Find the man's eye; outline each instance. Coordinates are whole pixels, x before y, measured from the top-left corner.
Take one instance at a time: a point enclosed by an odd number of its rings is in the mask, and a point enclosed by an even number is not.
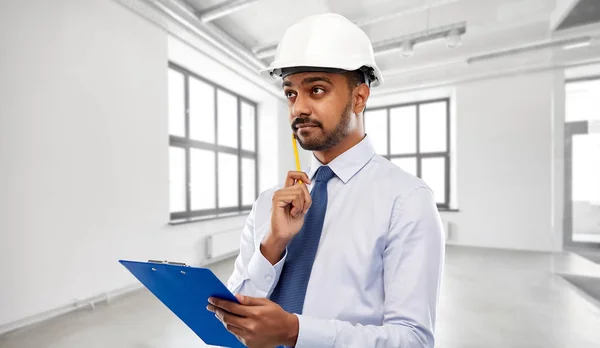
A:
[[[325,90],[319,87],[315,87],[315,89],[314,87],[312,91],[313,93],[314,94],[320,94],[325,92]]]
[[[295,92],[289,91],[285,92],[286,99],[287,97],[288,99],[293,97],[295,96]]]

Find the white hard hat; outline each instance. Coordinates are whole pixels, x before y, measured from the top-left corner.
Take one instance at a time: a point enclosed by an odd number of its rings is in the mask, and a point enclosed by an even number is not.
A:
[[[307,17],[297,22],[287,29],[277,47],[275,58],[269,67],[260,71],[262,75],[278,78],[285,74],[286,69],[291,72],[310,71],[326,71],[330,69],[344,71],[362,70],[373,88],[383,83],[382,74],[375,62],[371,41],[363,30],[343,16],[332,13],[324,13]]]

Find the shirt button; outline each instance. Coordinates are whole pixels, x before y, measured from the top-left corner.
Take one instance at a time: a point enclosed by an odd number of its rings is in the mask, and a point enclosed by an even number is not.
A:
[[[272,277],[271,276],[267,276],[264,278],[268,281],[271,281],[272,279]]]

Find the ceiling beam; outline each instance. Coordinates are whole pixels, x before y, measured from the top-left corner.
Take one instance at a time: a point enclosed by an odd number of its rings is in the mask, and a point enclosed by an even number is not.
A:
[[[195,10],[182,0],[150,0],[152,4],[175,20],[195,33],[211,44],[254,71],[267,67],[262,61],[256,58],[252,52],[219,28],[211,23],[205,23],[199,20]]]
[[[217,19],[228,15],[238,11],[258,1],[259,0],[230,0],[225,2],[208,9],[200,11],[196,13],[200,21],[207,23]]]

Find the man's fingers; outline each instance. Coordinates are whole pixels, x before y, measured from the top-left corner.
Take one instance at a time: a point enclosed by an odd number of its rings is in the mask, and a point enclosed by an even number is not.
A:
[[[278,207],[285,207],[293,203],[294,198],[296,197],[296,193],[294,192],[282,192],[277,194],[274,198],[276,202]]]
[[[282,190],[276,193],[273,199],[274,201],[274,206],[282,208],[286,207],[291,204],[292,206],[290,210],[291,215],[295,216],[300,213],[304,213],[307,209],[306,201],[307,197],[310,201],[310,195],[305,185],[298,185],[291,188]]]
[[[232,302],[215,298],[210,298],[209,303],[216,307],[224,310],[227,312],[240,316],[244,317],[249,314],[248,310],[242,305]]]
[[[304,195],[300,192],[301,193],[296,193],[292,203],[293,208],[292,206],[291,212],[292,216],[297,216],[298,214],[303,212],[305,199]]]
[[[246,344],[245,339],[246,331],[243,329],[236,327],[232,326],[232,327],[227,328],[228,331],[235,335],[240,342],[244,344]]]
[[[236,294],[235,296],[242,305],[251,306],[257,306],[264,305],[269,302],[269,300],[265,298],[259,298],[241,295],[242,294]]]
[[[285,183],[285,187],[293,186],[296,182],[296,181],[301,180],[305,183],[310,184],[310,179],[309,179],[307,174],[303,172],[295,171],[290,171],[287,176],[286,179]]]
[[[221,309],[216,309],[215,314],[218,319],[225,325],[228,330],[232,327],[236,327],[240,329],[244,329],[245,321],[244,323],[245,318],[240,317],[227,312]]]
[[[232,321],[232,318],[236,317],[239,318],[243,318],[226,312],[222,309],[209,304],[206,308],[209,311],[215,314],[215,317],[220,320],[225,325],[227,320]],[[236,323],[234,322],[231,324],[233,325]]]
[[[302,191],[304,196],[304,205],[302,213],[305,215],[312,204],[312,198],[310,194],[306,185],[299,185],[302,187]]]

